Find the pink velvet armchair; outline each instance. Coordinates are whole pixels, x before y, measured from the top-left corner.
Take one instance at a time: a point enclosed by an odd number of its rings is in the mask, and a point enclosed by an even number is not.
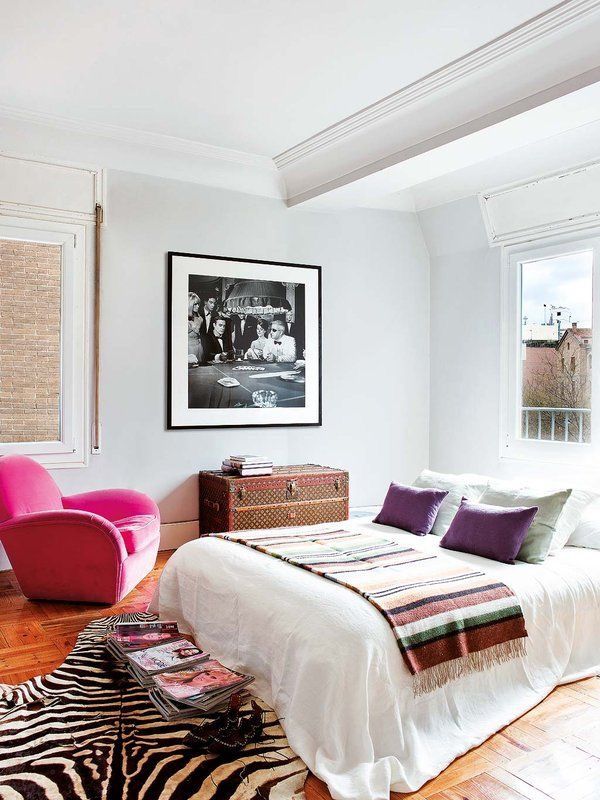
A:
[[[153,568],[158,550],[160,518],[156,504],[146,495],[130,490],[100,490],[64,497],[49,473],[34,460],[20,455],[7,455],[0,458],[0,537],[23,593],[29,598],[114,604],[124,597]]]

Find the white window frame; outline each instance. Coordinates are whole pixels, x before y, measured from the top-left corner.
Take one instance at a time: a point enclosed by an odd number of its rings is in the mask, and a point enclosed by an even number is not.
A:
[[[0,454],[19,453],[31,456],[49,468],[86,466],[88,453],[86,341],[86,282],[85,277],[86,225],[46,220],[0,216],[0,238],[60,245],[62,254],[61,275],[61,384],[60,407],[60,439],[56,441],[0,443]]]
[[[500,458],[555,463],[600,464],[600,374],[592,372],[592,382],[591,443],[586,443],[525,439],[520,437],[522,398],[522,360],[521,265],[525,262],[569,254],[585,250],[593,250],[592,289],[592,353],[600,347],[600,231],[595,231],[589,236],[563,236],[527,244],[513,245],[502,249],[502,370],[501,393]]]

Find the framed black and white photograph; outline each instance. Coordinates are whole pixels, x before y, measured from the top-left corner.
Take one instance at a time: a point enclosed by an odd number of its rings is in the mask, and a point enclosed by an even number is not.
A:
[[[321,271],[319,266],[168,252],[169,286],[167,428],[321,425]]]

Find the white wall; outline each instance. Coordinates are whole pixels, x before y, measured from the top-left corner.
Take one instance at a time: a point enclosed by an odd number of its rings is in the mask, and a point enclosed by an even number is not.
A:
[[[430,465],[432,469],[455,472],[470,471],[503,477],[600,486],[600,471],[569,466],[500,459],[501,337],[501,248],[489,248],[477,197],[472,197],[420,212],[419,218],[430,256],[431,303],[430,308]]]
[[[88,468],[56,470],[53,475],[65,493],[112,486],[135,487],[152,495],[159,503],[164,522],[198,519],[197,470],[218,467],[222,458],[233,451],[262,451],[272,456],[277,464],[315,462],[349,469],[354,505],[380,502],[391,479],[410,481],[428,459],[428,314],[429,292],[428,259],[416,215],[391,211],[359,210],[332,214],[287,209],[282,202],[179,181],[111,170],[108,176],[108,222],[103,241],[102,339],[102,454],[91,457]],[[170,250],[319,264],[323,266],[323,427],[317,428],[173,431],[165,430],[167,254]]]

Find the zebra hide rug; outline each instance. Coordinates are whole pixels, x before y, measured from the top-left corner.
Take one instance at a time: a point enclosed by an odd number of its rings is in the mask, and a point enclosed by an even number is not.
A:
[[[274,712],[261,701],[266,720],[262,739],[244,749],[238,757],[197,755],[182,743],[187,732],[202,719],[165,722],[150,702],[146,693],[106,651],[104,639],[108,629],[117,621],[154,619],[150,614],[120,614],[91,622],[78,637],[74,649],[56,671],[13,687],[0,684],[0,799],[8,800],[212,800],[301,800],[307,768],[291,749]]]

